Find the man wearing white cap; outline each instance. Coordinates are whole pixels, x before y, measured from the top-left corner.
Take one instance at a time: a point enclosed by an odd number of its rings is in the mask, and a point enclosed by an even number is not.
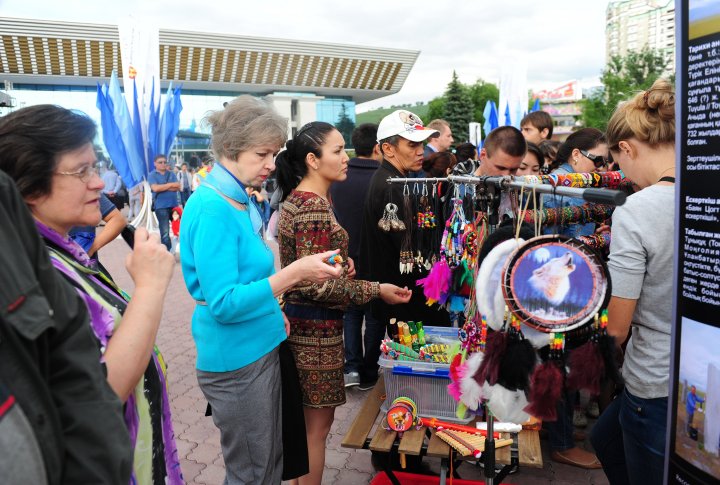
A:
[[[378,222],[383,216],[387,203],[392,202],[398,206],[398,217],[402,220],[403,184],[387,184],[387,177],[407,177],[409,172],[421,170],[424,150],[423,142],[438,131],[424,127],[421,119],[410,111],[398,110],[382,119],[378,127],[377,137],[383,160],[370,182],[364,208],[360,248],[360,267],[363,274],[357,274],[358,278],[372,278],[410,288],[414,292],[410,303],[390,307],[381,302],[372,304],[373,315],[387,326],[390,318],[397,318],[402,321],[422,321],[424,325],[449,326],[449,317],[446,311],[426,305],[423,292],[414,282],[425,275],[417,272],[410,274],[400,274],[400,247],[406,232],[385,232],[378,227]],[[370,389],[377,380],[380,341],[376,341],[366,350],[359,389]],[[411,229],[412,221],[405,221],[406,231]]]

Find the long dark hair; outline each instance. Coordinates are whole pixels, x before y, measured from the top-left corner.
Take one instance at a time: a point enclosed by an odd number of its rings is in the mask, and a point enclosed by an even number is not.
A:
[[[556,163],[559,165],[569,162],[570,157],[574,149],[585,150],[591,150],[599,145],[607,142],[604,133],[595,128],[583,128],[569,135],[565,142],[560,146],[556,155]]]
[[[293,139],[287,141],[285,150],[278,154],[275,162],[276,166],[276,174],[278,185],[282,193],[282,201],[294,190],[308,171],[306,160],[308,154],[312,153],[319,159],[322,155],[322,146],[325,142],[328,134],[337,128],[326,122],[315,121],[305,125],[298,131]]]

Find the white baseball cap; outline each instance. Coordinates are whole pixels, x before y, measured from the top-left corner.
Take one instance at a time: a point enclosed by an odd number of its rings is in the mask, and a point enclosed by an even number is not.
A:
[[[387,138],[398,135],[411,141],[418,142],[425,140],[434,134],[439,134],[438,131],[424,127],[422,120],[418,116],[411,112],[404,110],[397,110],[382,119],[378,127],[377,136],[378,142]]]

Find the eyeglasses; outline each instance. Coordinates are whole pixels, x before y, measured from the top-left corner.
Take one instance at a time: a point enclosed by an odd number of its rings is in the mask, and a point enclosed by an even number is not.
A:
[[[82,183],[87,183],[93,175],[99,175],[99,169],[98,165],[94,164],[92,165],[86,165],[82,168],[76,171],[72,172],[54,172],[58,175],[73,176],[79,178]]]
[[[580,150],[581,154],[593,162],[595,168],[600,168],[608,165],[611,161],[599,155],[592,154],[585,150]]]
[[[162,164],[167,164],[167,161],[165,160],[158,160],[154,163],[161,165]]]

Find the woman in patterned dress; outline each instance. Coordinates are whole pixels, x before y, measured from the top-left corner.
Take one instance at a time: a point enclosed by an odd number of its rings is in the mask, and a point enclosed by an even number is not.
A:
[[[350,304],[362,305],[378,297],[390,304],[408,303],[412,291],[390,284],[355,280],[354,263],[348,257],[348,234],[338,223],[333,213],[329,190],[332,182],[346,180],[348,156],[345,152],[343,136],[332,125],[322,122],[313,122],[304,126],[286,146],[287,150],[278,155],[276,162],[279,185],[285,197],[280,214],[278,229],[281,263],[283,267],[302,257],[331,250],[339,250],[347,272],[341,278],[321,284],[306,283],[285,294],[285,312],[291,323],[288,340],[294,353],[302,387],[310,465],[310,473],[300,479],[300,483],[320,483],[324,466],[325,442],[333,421],[335,408],[345,403],[343,366],[344,362],[343,339],[343,311]]]

